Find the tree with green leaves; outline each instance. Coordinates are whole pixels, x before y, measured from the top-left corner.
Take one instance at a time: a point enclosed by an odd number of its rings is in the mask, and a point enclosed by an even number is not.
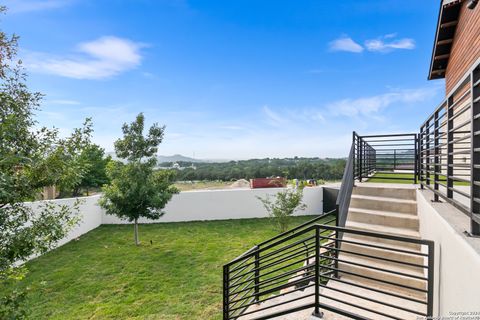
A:
[[[0,287],[5,288],[0,294],[0,319],[23,319],[28,317],[24,302],[26,291],[22,289],[19,282],[24,278],[27,270],[21,263],[33,255],[40,254],[52,248],[60,239],[64,238],[70,228],[77,223],[76,208],[45,202],[37,211],[23,202],[34,200],[41,188],[58,179],[57,174],[64,172],[44,170],[51,167],[50,159],[55,148],[62,143],[58,136],[58,131],[45,128],[37,129],[34,113],[39,107],[41,94],[30,92],[25,83],[25,74],[20,61],[16,59],[18,36],[9,36],[0,30],[0,183]],[[0,7],[0,13],[5,12],[5,7]]]
[[[84,189],[89,196],[89,190],[93,188],[99,188],[108,183],[109,181],[106,171],[108,163],[112,160],[110,155],[106,156],[104,149],[95,144],[91,144],[82,150],[79,156],[80,162],[88,165],[87,169],[84,173],[79,183],[73,190],[73,195],[76,196],[80,194],[80,190]]]
[[[100,201],[101,206],[106,210],[107,214],[115,215],[134,223],[134,234],[135,244],[139,246],[138,225],[138,220],[142,217],[153,220],[161,218],[164,214],[163,209],[173,195],[179,192],[173,185],[174,173],[168,170],[154,170],[157,163],[156,156],[158,148],[163,139],[165,127],[159,127],[156,123],[151,126],[146,136],[143,136],[145,117],[141,112],[131,124],[124,124],[122,128],[124,137],[115,142],[115,149],[117,157],[128,160],[126,164],[119,161],[111,161],[107,167],[107,175],[111,182],[102,189],[104,193]]]
[[[290,223],[290,217],[298,210],[305,210],[306,206],[303,202],[303,189],[299,187],[300,188],[287,188],[278,192],[273,197],[267,194],[264,198],[257,196],[257,197],[262,203],[269,215],[273,220],[280,233],[287,231]]]
[[[71,135],[65,138],[57,139],[50,147],[44,161],[44,170],[48,173],[47,177],[52,178],[44,183],[57,186],[60,190],[62,197],[71,195],[78,196],[73,191],[77,189],[86,175],[91,169],[92,165],[87,157],[82,157],[82,153],[92,146],[91,138],[93,131],[93,126],[91,118],[87,118],[84,122],[82,127],[74,129]]]

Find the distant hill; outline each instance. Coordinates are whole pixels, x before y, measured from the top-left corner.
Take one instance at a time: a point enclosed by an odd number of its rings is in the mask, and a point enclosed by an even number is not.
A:
[[[174,154],[176,155],[169,156],[165,156],[161,155],[157,156],[158,163],[173,162],[197,162],[195,163],[205,162],[205,161],[200,159],[196,159],[184,156],[179,154]]]
[[[158,155],[157,158],[158,163],[175,162],[188,162],[192,163],[192,162],[196,163],[211,162],[208,160],[196,159],[184,156],[179,154],[177,154],[170,156]],[[115,152],[106,152],[106,154],[111,156],[113,160],[122,160],[117,158]]]

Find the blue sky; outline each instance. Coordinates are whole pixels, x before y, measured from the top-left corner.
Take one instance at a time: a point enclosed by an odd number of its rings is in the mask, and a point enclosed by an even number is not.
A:
[[[167,126],[166,136],[159,153],[165,155],[178,153],[199,158],[238,159],[266,157],[305,156],[333,157],[346,156],[353,129],[362,134],[401,132],[414,132],[444,96],[444,81],[426,81],[440,0],[265,1],[113,0],[3,0],[10,9],[2,21],[3,30],[20,34],[21,56],[28,70],[30,87],[46,95],[37,117],[42,125],[56,126],[65,134],[82,123],[85,117],[93,117],[95,128],[94,141],[109,151],[113,151],[113,141],[121,135],[121,124],[132,120],[139,111],[145,112],[148,123],[157,122]]]

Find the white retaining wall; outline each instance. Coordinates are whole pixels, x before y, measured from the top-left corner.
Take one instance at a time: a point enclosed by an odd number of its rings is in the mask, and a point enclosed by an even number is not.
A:
[[[284,189],[280,188],[269,188],[267,189],[233,189],[188,191],[180,193],[174,196],[165,208],[165,215],[161,218],[155,221],[144,219],[139,219],[140,223],[153,223],[208,220],[240,219],[249,218],[261,218],[269,216],[257,196],[264,197],[267,195],[273,195]],[[298,215],[308,215],[321,214],[323,211],[323,191],[322,187],[304,188],[304,202],[307,206],[306,210],[295,213]],[[102,221],[103,224],[120,224],[129,222],[103,212]]]
[[[264,197],[268,194],[273,195],[283,188],[272,188],[270,189],[242,189],[187,191],[174,195],[172,199],[167,205],[165,209],[166,214],[158,220],[141,219],[139,223],[155,223],[188,221],[256,218],[268,217],[267,213],[257,196]],[[58,245],[62,245],[96,228],[102,224],[124,224],[129,222],[107,214],[98,204],[101,195],[78,198],[82,201],[79,210],[80,222]],[[314,215],[323,213],[323,191],[322,187],[304,188],[304,203],[308,206],[305,211],[297,212],[296,215]],[[73,205],[76,198],[41,201],[28,203],[34,210],[47,201],[62,205]]]
[[[103,209],[98,205],[99,195],[94,196],[77,198],[80,200],[79,213],[80,223],[69,232],[67,236],[58,243],[58,246],[62,245],[96,228],[102,224],[102,219]],[[34,212],[46,202],[52,202],[59,205],[67,205],[72,207],[77,199],[73,198],[69,198],[67,199],[63,199],[40,201],[27,203],[33,208]]]
[[[468,227],[468,219],[463,213],[456,211],[448,204],[432,204],[430,196],[426,196],[425,191],[417,191],[417,198],[418,214],[420,221],[420,233],[422,238],[435,241],[435,270],[434,293],[435,297],[434,304],[434,316],[440,317],[462,318],[462,316],[454,317],[463,311],[467,317],[471,311],[470,316],[479,316],[480,308],[480,295],[479,291],[480,277],[480,253],[475,250],[462,232]],[[453,221],[446,221],[447,215]]]

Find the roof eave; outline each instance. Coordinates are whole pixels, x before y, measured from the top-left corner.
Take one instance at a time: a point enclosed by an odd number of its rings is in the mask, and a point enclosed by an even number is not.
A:
[[[454,36],[462,2],[464,0],[446,0],[440,2],[440,8],[438,18],[434,44],[433,47],[428,79],[431,80],[445,78],[445,74],[447,67]]]

